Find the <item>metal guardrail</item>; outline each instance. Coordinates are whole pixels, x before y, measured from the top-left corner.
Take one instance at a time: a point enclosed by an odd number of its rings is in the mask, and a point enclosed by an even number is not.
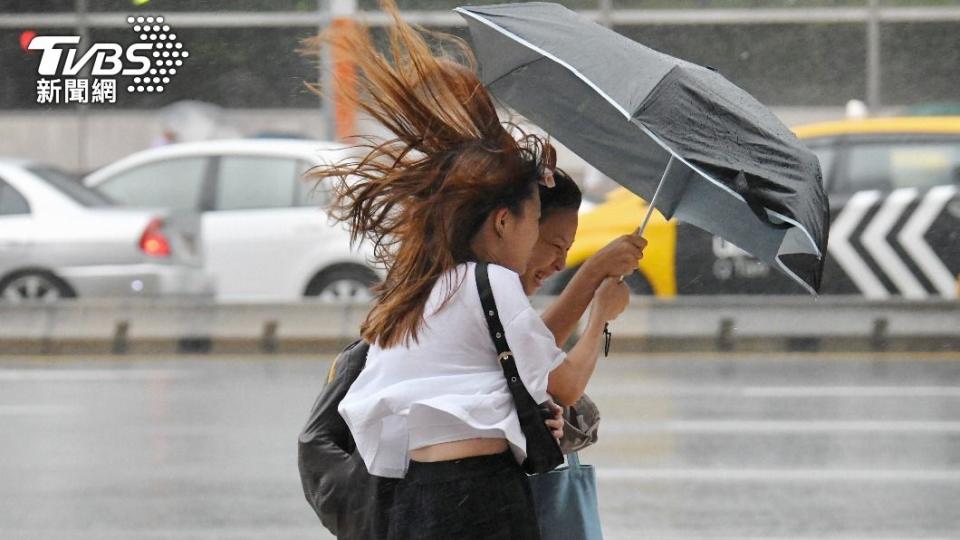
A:
[[[860,297],[739,296],[735,297],[682,297],[671,301],[639,300],[612,325],[627,335],[626,350],[795,351],[894,351],[899,350],[960,352],[960,302],[947,300],[917,301],[900,300],[868,301]]]
[[[153,354],[206,353],[221,354],[330,353],[355,339],[369,306],[365,304],[332,304],[313,302],[286,304],[217,304],[186,301],[159,300],[155,301],[76,301],[45,305],[0,307],[0,354]],[[626,312],[612,324],[614,352],[665,351],[710,351],[917,351],[960,352],[960,301],[865,301],[860,298],[834,297],[756,297],[683,297],[670,300],[635,298]],[[544,306],[552,299],[538,296],[534,305]]]
[[[671,9],[611,9],[608,13],[601,10],[578,10],[585,16],[614,25],[778,24],[791,23],[865,23],[871,20],[882,22],[943,22],[960,20],[960,6],[942,6],[877,7],[874,13],[870,7],[858,7]],[[311,27],[324,26],[331,21],[330,13],[324,11],[265,12],[164,12],[179,28],[212,27]],[[0,14],[0,28],[73,28],[79,26],[106,28],[121,28],[127,26],[125,12],[85,13],[81,18],[75,13],[40,13]],[[466,24],[462,17],[448,10],[403,10],[403,17],[410,22],[427,26],[458,27]],[[354,18],[372,26],[384,26],[390,23],[389,17],[382,11],[357,11]]]

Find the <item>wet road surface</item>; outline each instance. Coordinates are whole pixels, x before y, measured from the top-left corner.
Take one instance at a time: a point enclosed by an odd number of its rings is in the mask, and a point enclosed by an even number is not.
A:
[[[596,465],[606,539],[771,539],[960,538],[960,355],[728,355],[615,355],[603,361],[588,390],[603,412],[599,444],[583,452],[580,459]],[[331,539],[303,499],[296,467],[296,437],[330,365],[321,358],[181,357],[164,358],[0,358],[0,539]]]

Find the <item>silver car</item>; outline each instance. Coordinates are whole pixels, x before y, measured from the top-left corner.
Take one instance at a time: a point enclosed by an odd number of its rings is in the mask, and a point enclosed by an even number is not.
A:
[[[197,218],[161,210],[127,209],[114,206],[109,199],[50,167],[35,163],[0,158],[0,302],[51,301],[63,298],[85,297],[148,297],[171,296],[213,297],[214,280],[202,270]]]
[[[369,261],[372,251],[366,243],[351,247],[349,232],[342,226],[331,222],[324,208],[329,201],[331,184],[303,178],[303,173],[319,163],[334,163],[350,157],[352,150],[340,144],[322,141],[271,139],[206,141],[175,144],[138,152],[90,174],[83,182],[123,206],[172,208],[193,211],[201,215],[205,268],[217,279],[217,297],[220,302],[295,302],[307,297],[327,301],[367,301],[372,298],[369,287],[381,279],[381,274]]]

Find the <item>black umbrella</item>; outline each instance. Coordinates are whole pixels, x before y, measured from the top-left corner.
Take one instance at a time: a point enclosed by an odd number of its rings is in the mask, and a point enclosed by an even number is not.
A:
[[[554,3],[532,3],[456,8],[468,22],[483,81],[492,93],[526,118],[535,123],[609,177],[645,199],[669,218],[675,217],[722,237],[790,276],[813,294],[819,287],[830,217],[817,159],[766,107],[713,70],[684,61],[641,45]]]

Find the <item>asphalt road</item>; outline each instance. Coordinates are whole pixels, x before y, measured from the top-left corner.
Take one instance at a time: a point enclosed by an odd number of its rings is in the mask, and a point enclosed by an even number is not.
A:
[[[799,355],[795,356],[697,355],[614,356],[603,361],[589,389],[603,414],[600,443],[582,454],[582,461],[595,464],[600,482],[601,512],[607,539],[771,539],[960,538],[960,357],[960,353],[922,356]],[[302,497],[296,465],[296,436],[327,372],[328,361],[316,358],[0,358],[0,539],[49,539],[330,539]]]

